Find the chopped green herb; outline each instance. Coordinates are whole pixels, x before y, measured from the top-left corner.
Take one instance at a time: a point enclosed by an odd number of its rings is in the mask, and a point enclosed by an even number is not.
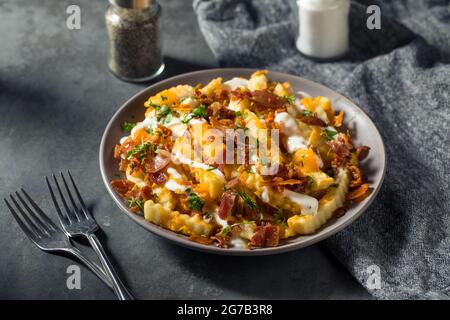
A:
[[[173,117],[173,115],[172,114],[168,114],[163,120],[162,123],[164,124],[168,124],[172,121]]]
[[[338,133],[338,131],[327,129],[329,128],[325,128],[323,131],[322,135],[324,136],[326,140],[331,141],[329,140],[334,140],[334,138]]]
[[[234,115],[237,117],[242,115],[241,111],[235,111]]]
[[[151,128],[149,128],[145,131],[147,131],[147,133],[151,135],[152,133],[153,135],[153,129]]]
[[[128,161],[132,156],[133,156],[137,158],[139,160],[143,159],[147,154],[149,150],[153,153],[155,153],[157,149],[157,147],[153,145],[153,144],[149,142],[145,142],[145,143],[139,145],[127,152],[126,157]]]
[[[301,115],[309,117],[312,117],[314,113],[312,111],[308,110],[304,109],[306,110],[301,110],[300,113]]]
[[[227,236],[231,231],[231,227],[229,226],[227,226],[223,228],[221,232],[222,237],[223,236]]]
[[[205,212],[203,215],[204,218],[206,219],[210,219],[212,217],[210,213],[209,212]]]
[[[191,210],[197,211],[201,211],[205,203],[205,201],[196,194],[195,193],[191,193],[188,197],[188,208]]]
[[[139,209],[139,210],[143,210],[143,205],[144,207],[145,200],[139,200],[133,197],[131,199],[127,201],[129,208],[134,208],[132,207]]]
[[[165,105],[161,105],[163,106],[159,106],[155,107],[157,121],[166,124],[170,122],[172,118],[172,110],[169,106]]]
[[[191,113],[187,114],[182,121],[182,123],[186,124],[191,120],[194,118],[203,118],[207,120],[208,120],[207,106],[203,104],[202,104],[197,107],[193,109]]]
[[[295,95],[291,95],[287,96],[284,96],[282,97],[286,102],[291,104],[294,103],[296,98]]]
[[[163,101],[167,100],[167,97],[162,95],[160,97],[162,100]]]
[[[307,175],[306,179],[307,177],[307,184],[309,185],[313,184],[314,180],[314,179],[311,175]]]
[[[134,123],[129,122],[126,122],[122,123],[121,127],[122,131],[127,132],[127,133],[131,132],[133,128],[134,128],[136,124]]]
[[[286,218],[283,212],[283,210],[282,208],[278,208],[274,215],[275,221],[278,224],[286,224]]]
[[[244,192],[240,191],[238,191],[238,195],[242,198],[245,204],[246,205],[252,210],[258,212],[260,212],[260,209],[258,205],[254,199]]]

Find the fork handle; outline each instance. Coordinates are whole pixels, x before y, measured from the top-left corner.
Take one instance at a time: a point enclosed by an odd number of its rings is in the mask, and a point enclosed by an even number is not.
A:
[[[125,286],[121,281],[108,257],[96,235],[92,233],[88,235],[88,239],[91,245],[98,256],[105,271],[111,280],[113,287],[114,291],[120,300],[132,300],[134,299]]]
[[[101,280],[110,288],[114,290],[113,287],[112,283],[110,279],[105,273],[102,268],[95,263],[92,262],[81,253],[78,249],[74,247],[69,249],[68,252],[75,256],[77,258],[83,263]]]

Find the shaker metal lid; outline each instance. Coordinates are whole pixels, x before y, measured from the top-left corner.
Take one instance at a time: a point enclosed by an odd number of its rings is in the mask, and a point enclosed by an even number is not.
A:
[[[153,0],[109,0],[109,2],[113,5],[124,8],[140,9],[149,7],[152,4]]]

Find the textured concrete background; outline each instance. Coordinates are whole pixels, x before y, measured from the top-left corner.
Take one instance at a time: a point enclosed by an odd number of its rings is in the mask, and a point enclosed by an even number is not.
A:
[[[184,298],[217,299],[273,298],[309,299],[322,298],[340,299],[347,298],[369,298],[368,294],[320,244],[295,252],[269,257],[242,258],[209,255],[178,247],[144,230],[120,212],[108,195],[100,176],[97,154],[101,135],[109,119],[120,105],[147,85],[128,84],[118,80],[108,72],[105,65],[106,37],[103,16],[107,5],[105,1],[54,1],[0,0],[0,198],[24,185],[42,207],[55,216],[42,176],[61,170],[71,169],[82,187],[82,191],[102,229],[101,236],[125,281],[138,299]],[[94,276],[82,266],[81,290],[67,290],[66,285],[66,270],[69,265],[76,263],[65,257],[46,254],[39,250],[24,236],[2,202],[0,206],[0,299],[114,299],[114,295]],[[189,0],[163,0],[166,71],[158,80],[180,73],[217,66],[200,33]],[[78,4],[82,11],[82,30],[72,31],[65,28],[66,8],[70,4]],[[82,250],[90,253],[89,248],[80,243]]]

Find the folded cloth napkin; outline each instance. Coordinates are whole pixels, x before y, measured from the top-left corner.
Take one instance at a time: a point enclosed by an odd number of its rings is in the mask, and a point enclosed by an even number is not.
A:
[[[373,204],[355,223],[327,240],[326,244],[362,285],[377,298],[387,299],[420,298],[429,299],[450,297],[450,130],[450,5],[448,0],[360,1],[352,3],[350,15],[351,43],[348,56],[337,62],[321,63],[312,61],[299,54],[295,48],[298,20],[296,3],[290,0],[193,0],[201,30],[213,53],[222,66],[265,68],[295,74],[324,84],[344,94],[356,103],[370,116],[383,136],[387,151],[387,174],[382,189]],[[380,5],[382,18],[381,30],[369,30],[366,26],[367,15],[366,10],[369,4]],[[381,285],[377,286],[377,266],[380,273]]]

